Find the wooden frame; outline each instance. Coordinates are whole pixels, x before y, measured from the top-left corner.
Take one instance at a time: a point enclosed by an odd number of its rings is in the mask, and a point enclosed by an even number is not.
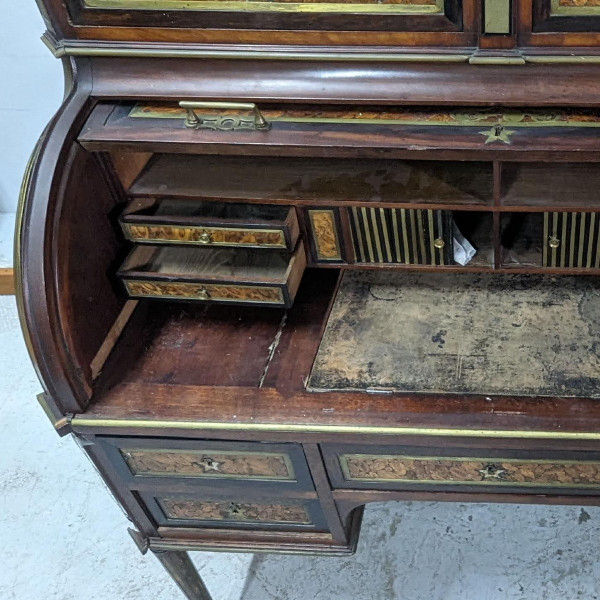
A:
[[[267,30],[387,31],[408,32],[461,32],[463,28],[462,19],[462,0],[436,0],[435,4],[425,0],[421,6],[410,3],[407,8],[402,4],[375,4],[372,8],[365,4],[327,3],[323,4],[283,3],[280,7],[273,3],[249,3],[214,0],[192,3],[186,3],[183,9],[177,5],[177,0],[149,0],[144,2],[124,0],[69,0],[68,6],[72,21],[79,26],[117,26],[122,25],[142,27],[163,26],[166,20],[172,28],[189,28]]]

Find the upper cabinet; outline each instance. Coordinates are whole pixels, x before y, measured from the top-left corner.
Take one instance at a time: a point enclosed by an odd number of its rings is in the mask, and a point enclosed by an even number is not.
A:
[[[117,39],[127,41],[141,41],[227,43],[372,45],[439,46],[472,46],[476,41],[476,0],[180,0],[66,0],[69,25],[76,37],[84,39]]]

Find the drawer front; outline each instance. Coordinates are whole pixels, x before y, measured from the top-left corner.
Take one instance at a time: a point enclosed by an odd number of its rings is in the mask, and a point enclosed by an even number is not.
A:
[[[152,298],[226,302],[241,303],[249,303],[285,305],[285,297],[282,289],[278,287],[245,285],[199,283],[146,281],[140,280],[125,280],[126,289],[130,296],[141,298],[148,297]]]
[[[447,450],[448,456],[435,456],[422,449],[414,448],[403,448],[399,450],[378,447],[376,452],[363,448],[361,452],[340,448],[326,450],[326,461],[335,485],[341,487],[354,487],[384,489],[413,489],[417,487],[433,487],[443,485],[483,487],[488,488],[552,488],[580,490],[600,489],[600,455],[595,454],[586,460],[583,455],[577,459],[537,457],[522,458],[514,456],[515,452],[507,450],[504,454],[479,451],[477,455],[467,456],[474,453],[463,449]]]
[[[156,201],[148,206],[142,201],[133,200],[119,220],[125,236],[130,240],[138,243],[257,248],[265,248],[294,250],[299,236],[299,226],[295,209],[282,206],[272,205],[232,203],[214,201],[172,200],[165,199]]]
[[[151,493],[141,493],[141,497],[159,526],[192,527],[197,526],[230,528],[234,529],[247,528],[255,528],[281,530],[304,530],[327,531],[327,526],[318,500],[268,498],[255,500],[241,499],[209,499],[185,494]]]
[[[543,219],[542,266],[560,268],[581,268],[585,269],[600,268],[600,245],[599,241],[600,223],[595,213],[579,212],[545,212]]]
[[[351,207],[349,214],[356,263],[391,263],[437,265],[453,264],[450,254],[452,247],[451,234],[452,230],[450,212],[435,210],[407,209],[389,209],[369,207]]]
[[[217,442],[205,441],[102,438],[104,448],[123,479],[132,482],[155,478],[193,481],[199,484],[214,486],[217,482],[248,483],[264,482],[268,484],[277,483],[281,488],[309,490],[313,489],[312,481],[302,449],[298,444],[270,444],[235,442]]]
[[[339,220],[339,211],[336,209],[307,209],[308,220],[311,236],[311,253],[315,262],[343,262],[342,243],[342,238]]]
[[[172,243],[211,246],[249,247],[256,248],[288,248],[284,231],[275,229],[259,229],[224,227],[189,226],[140,224],[134,224],[123,223],[123,230],[126,237],[132,241],[140,243]]]

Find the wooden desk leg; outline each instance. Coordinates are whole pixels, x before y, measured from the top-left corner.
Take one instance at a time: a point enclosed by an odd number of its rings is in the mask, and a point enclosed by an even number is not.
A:
[[[184,551],[178,551],[164,550],[166,551],[152,550],[157,559],[158,559],[188,600],[213,600],[203,581],[189,556],[188,552]],[[127,530],[142,553],[146,554],[149,548],[148,541],[141,533],[132,529]]]
[[[187,552],[185,551],[153,551],[156,557],[182,591],[188,600],[212,600],[211,596]]]

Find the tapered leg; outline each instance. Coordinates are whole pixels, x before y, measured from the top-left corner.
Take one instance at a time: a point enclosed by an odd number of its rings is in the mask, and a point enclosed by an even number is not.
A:
[[[188,600],[213,600],[198,572],[186,551],[178,551],[164,550],[164,551],[152,550],[154,554],[184,594]],[[145,555],[149,548],[148,541],[142,534],[132,529],[127,529],[136,544],[142,553]]]
[[[154,551],[155,555],[172,578],[182,591],[188,600],[212,600],[211,596],[199,574],[186,551]]]

